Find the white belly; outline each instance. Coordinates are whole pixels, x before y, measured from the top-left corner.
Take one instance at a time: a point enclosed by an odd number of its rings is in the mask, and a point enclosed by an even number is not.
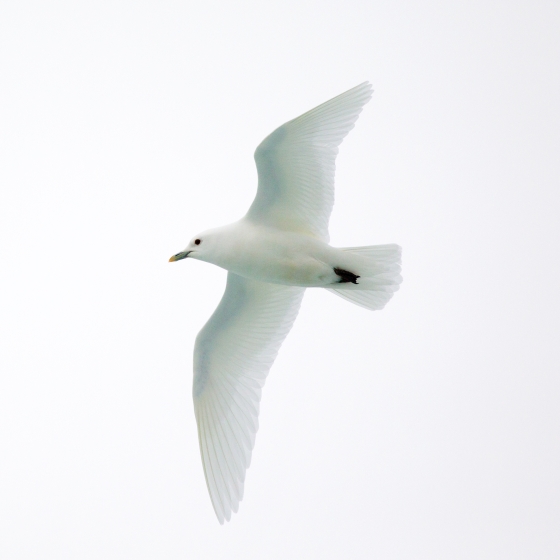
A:
[[[324,286],[333,283],[336,278],[333,269],[323,263],[311,258],[302,257],[293,259],[272,258],[266,261],[261,261],[254,263],[250,262],[234,271],[239,274],[254,279],[274,283],[297,286],[308,287]]]
[[[245,226],[238,243],[231,247],[221,266],[244,277],[274,283],[306,287],[321,287],[337,282],[337,277],[329,260],[330,253],[337,250],[330,247],[325,243],[311,237],[287,232],[283,232],[263,227]]]

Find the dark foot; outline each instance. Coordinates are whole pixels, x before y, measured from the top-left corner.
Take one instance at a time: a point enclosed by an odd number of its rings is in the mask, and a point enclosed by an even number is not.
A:
[[[358,284],[357,279],[361,277],[353,273],[339,268],[333,268],[334,272],[340,277],[339,283],[348,283],[350,282],[354,284]]]

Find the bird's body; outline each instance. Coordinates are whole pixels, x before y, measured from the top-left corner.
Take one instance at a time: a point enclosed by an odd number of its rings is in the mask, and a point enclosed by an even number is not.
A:
[[[360,271],[361,260],[358,256],[333,247],[322,241],[308,235],[284,231],[253,223],[249,219],[245,218],[231,224],[200,234],[206,244],[211,235],[217,250],[212,252],[211,257],[202,254],[199,258],[246,278],[277,284],[306,287],[325,287],[341,283],[341,277],[335,273],[334,269],[347,270],[361,276]]]
[[[382,309],[400,285],[400,247],[394,244],[363,247],[337,248],[329,246],[328,223],[334,200],[334,168],[339,144],[353,126],[363,106],[371,98],[371,86],[366,82],[338,96],[278,128],[261,143],[255,153],[259,179],[257,194],[246,216],[237,222],[204,232],[193,238],[185,250],[173,256],[171,261],[194,257],[228,270],[228,279],[224,295],[215,312],[197,336],[194,355],[193,395],[203,467],[212,503],[219,521],[229,520],[242,498],[246,470],[249,466],[257,430],[261,390],[278,351],[296,317],[306,288],[324,288],[353,303],[371,310]]]

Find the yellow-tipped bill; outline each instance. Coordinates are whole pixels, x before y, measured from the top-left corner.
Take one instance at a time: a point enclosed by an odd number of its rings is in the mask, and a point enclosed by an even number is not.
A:
[[[191,251],[183,251],[185,252],[181,252],[174,255],[169,259],[169,262],[174,262],[186,258],[190,252]]]

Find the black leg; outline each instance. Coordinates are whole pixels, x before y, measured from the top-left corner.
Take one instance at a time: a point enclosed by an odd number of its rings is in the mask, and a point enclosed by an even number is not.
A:
[[[353,273],[339,268],[333,268],[334,272],[340,277],[339,283],[348,283],[350,282],[354,284],[358,284],[357,279],[361,277]]]

